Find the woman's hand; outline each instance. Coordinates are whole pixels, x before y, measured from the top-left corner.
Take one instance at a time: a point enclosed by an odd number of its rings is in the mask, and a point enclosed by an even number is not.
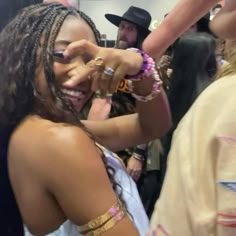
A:
[[[83,81],[88,79],[92,79],[92,90],[95,91],[100,90],[102,96],[106,95],[106,93],[113,93],[116,89],[120,82],[127,74],[134,75],[138,73],[143,63],[143,59],[140,54],[132,51],[109,48],[105,48],[99,47],[85,40],[75,42],[71,43],[64,52],[64,56],[67,57],[72,58],[80,56],[83,57],[89,57],[93,60],[88,61],[84,67],[79,70],[74,76],[64,83],[64,85],[69,87],[73,87]]]

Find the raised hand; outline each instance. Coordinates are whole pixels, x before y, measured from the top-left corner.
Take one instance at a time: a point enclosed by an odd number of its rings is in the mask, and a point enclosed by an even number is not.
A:
[[[96,91],[100,89],[101,95],[105,95],[107,92],[111,93],[115,91],[120,82],[127,74],[134,75],[138,73],[143,63],[143,57],[138,53],[131,51],[116,49],[99,47],[85,40],[74,42],[69,45],[64,52],[64,56],[69,58],[82,57],[89,57],[93,60],[88,61],[85,65],[76,71],[75,69],[73,76],[69,80],[64,83],[64,85],[69,87],[73,87],[85,80],[90,79],[92,80],[92,90]]]

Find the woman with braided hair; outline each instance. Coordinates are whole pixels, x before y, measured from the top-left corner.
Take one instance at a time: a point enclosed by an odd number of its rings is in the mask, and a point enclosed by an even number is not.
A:
[[[33,235],[46,235],[46,234],[75,236],[82,235],[127,235],[131,236],[144,235],[148,228],[148,222],[134,183],[119,160],[111,151],[117,151],[158,137],[166,133],[170,126],[169,109],[152,59],[140,50],[119,50],[98,47],[99,34],[90,18],[83,13],[55,3],[44,3],[24,8],[0,33],[0,138],[1,142],[0,155],[0,201],[1,235],[24,235],[20,232],[21,220]],[[80,120],[85,105],[91,98],[94,92],[99,90],[102,96],[114,91],[123,76],[132,82],[130,88],[137,103],[137,113],[130,115],[98,122]]]

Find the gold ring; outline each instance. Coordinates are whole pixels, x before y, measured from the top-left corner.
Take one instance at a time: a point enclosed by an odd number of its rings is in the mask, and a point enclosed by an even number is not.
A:
[[[104,62],[102,58],[101,57],[97,57],[93,60],[95,61],[95,65],[98,66],[103,66]]]

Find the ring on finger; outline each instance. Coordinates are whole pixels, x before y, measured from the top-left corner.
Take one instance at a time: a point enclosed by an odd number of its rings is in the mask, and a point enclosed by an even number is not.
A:
[[[97,57],[93,60],[95,61],[95,65],[101,67],[99,66],[103,66],[104,62],[102,58],[101,57]]]
[[[110,76],[112,76],[114,74],[114,70],[112,68],[108,67],[104,69],[104,74]]]

